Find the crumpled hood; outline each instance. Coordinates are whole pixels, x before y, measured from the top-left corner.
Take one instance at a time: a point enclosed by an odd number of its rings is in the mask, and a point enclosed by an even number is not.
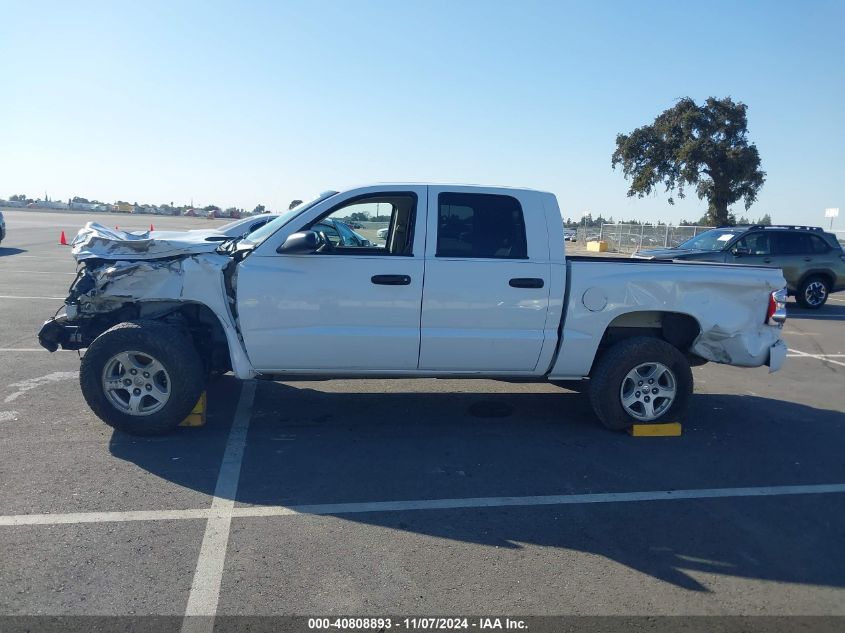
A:
[[[213,252],[220,246],[220,241],[210,241],[206,239],[212,233],[204,231],[190,232],[170,232],[164,231],[133,233],[112,229],[95,222],[89,222],[78,233],[71,243],[73,257],[78,261],[94,258],[113,260],[139,260],[156,259]]]

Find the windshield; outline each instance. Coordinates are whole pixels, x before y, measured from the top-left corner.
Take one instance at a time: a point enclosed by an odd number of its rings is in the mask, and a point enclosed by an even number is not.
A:
[[[745,232],[748,228],[720,228],[706,231],[680,244],[677,248],[693,250],[714,251],[721,251],[730,240],[734,237]]]
[[[294,208],[285,212],[281,213],[274,219],[263,226],[250,233],[241,240],[241,245],[256,246],[260,244],[270,236],[293,219],[316,204],[338,193],[335,191],[327,191],[314,198],[301,204]]]

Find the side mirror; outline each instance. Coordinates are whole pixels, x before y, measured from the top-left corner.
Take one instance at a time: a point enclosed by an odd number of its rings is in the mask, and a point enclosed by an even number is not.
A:
[[[316,232],[308,230],[291,234],[276,251],[281,254],[308,254],[313,253],[321,246],[321,238]]]

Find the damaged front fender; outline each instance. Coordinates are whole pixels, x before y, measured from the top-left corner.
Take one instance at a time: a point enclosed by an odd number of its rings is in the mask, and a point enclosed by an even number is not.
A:
[[[52,351],[59,346],[77,350],[84,342],[80,333],[72,331],[82,324],[131,306],[142,316],[155,319],[156,310],[169,309],[184,304],[199,304],[208,308],[218,320],[228,344],[231,366],[238,378],[251,378],[256,375],[238,331],[232,298],[226,287],[226,268],[236,265],[231,257],[214,252],[218,244],[187,237],[182,234],[164,234],[166,239],[152,238],[149,233],[133,234],[112,230],[90,222],[73,241],[73,255],[82,265],[66,302],[66,315],[46,322],[39,334],[41,344]]]
[[[108,312],[118,309],[128,303],[138,304],[163,302],[198,303],[208,307],[220,322],[228,344],[232,369],[239,378],[251,378],[256,375],[237,329],[231,302],[225,287],[224,270],[234,262],[228,257],[214,253],[204,253],[174,259],[135,261],[119,261],[101,267],[89,273],[93,279],[93,288],[77,298],[80,315]]]

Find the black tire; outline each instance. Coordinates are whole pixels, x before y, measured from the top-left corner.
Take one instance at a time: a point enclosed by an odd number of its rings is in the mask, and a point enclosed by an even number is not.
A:
[[[605,427],[614,430],[623,430],[636,423],[657,423],[663,421],[679,421],[687,408],[693,389],[693,377],[688,360],[678,349],[663,340],[651,337],[633,337],[620,342],[608,349],[597,361],[591,375],[589,396],[594,412]],[[675,396],[667,408],[655,418],[647,421],[638,419],[628,412],[623,406],[621,396],[623,385],[627,375],[638,366],[647,363],[660,363],[671,371],[675,384]]]
[[[118,324],[103,333],[93,341],[82,359],[80,369],[80,385],[86,401],[95,414],[111,427],[131,435],[157,435],[172,431],[185,419],[195,406],[205,386],[205,373],[202,361],[190,338],[177,327],[154,321],[133,321]],[[104,373],[107,364],[115,355],[128,351],[139,352],[157,360],[164,368],[169,379],[167,385],[169,396],[161,409],[146,415],[134,415],[121,410],[107,397],[104,382]]]
[[[830,292],[830,282],[823,276],[814,275],[807,278],[800,284],[795,298],[801,307],[809,309],[820,309],[826,302]]]

